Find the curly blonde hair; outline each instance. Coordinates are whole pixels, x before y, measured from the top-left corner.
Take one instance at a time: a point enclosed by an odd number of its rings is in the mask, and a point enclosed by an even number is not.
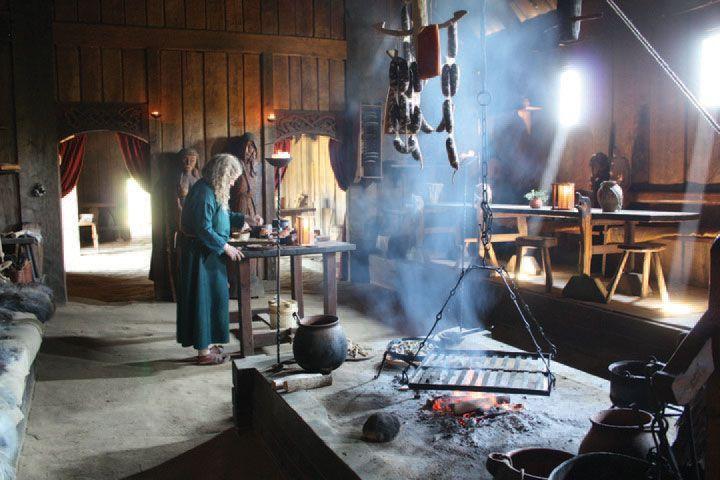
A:
[[[216,199],[223,209],[229,209],[228,203],[230,196],[230,189],[232,185],[243,172],[240,161],[234,156],[229,154],[217,154],[210,159],[205,165],[202,170],[202,176],[212,187],[214,191]]]

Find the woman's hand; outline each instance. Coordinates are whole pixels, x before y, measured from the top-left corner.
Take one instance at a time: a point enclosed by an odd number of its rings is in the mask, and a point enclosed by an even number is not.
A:
[[[255,215],[252,219],[254,223],[255,226],[259,226],[263,225],[263,218],[259,215]]]
[[[232,246],[228,244],[225,244],[223,248],[225,254],[229,257],[231,261],[239,261],[244,258],[244,257],[241,251],[235,247]]]

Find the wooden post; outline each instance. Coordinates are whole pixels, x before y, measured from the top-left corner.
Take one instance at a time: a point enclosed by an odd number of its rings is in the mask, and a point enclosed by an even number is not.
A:
[[[302,280],[302,255],[295,255],[290,257],[291,277],[291,296],[293,300],[296,300],[298,308],[298,316],[304,319],[303,281]]]
[[[46,276],[46,283],[54,290],[56,301],[63,304],[66,300],[66,292],[61,221],[59,165],[57,151],[57,137],[53,35],[52,24],[52,2],[41,0],[11,0],[10,5],[13,38],[12,45],[17,151],[17,157],[20,168],[19,180],[22,223],[40,225],[43,237],[42,270]],[[35,184],[41,184],[46,189],[43,196],[33,196],[32,191]]]
[[[323,253],[323,280],[324,302],[324,313],[327,315],[337,315],[337,283],[336,260],[336,254],[334,253]]]
[[[240,350],[241,356],[245,357],[253,354],[254,350],[254,342],[252,320],[251,291],[251,281],[250,260],[246,258],[238,262],[238,299]]]

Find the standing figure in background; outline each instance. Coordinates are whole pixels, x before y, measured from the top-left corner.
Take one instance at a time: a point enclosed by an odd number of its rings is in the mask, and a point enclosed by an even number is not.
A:
[[[242,136],[230,138],[228,144],[228,152],[240,160],[244,172],[231,187],[229,204],[232,210],[242,213],[249,219],[257,218],[258,214],[254,198],[254,189],[256,181],[256,168],[258,153],[255,137],[252,133],[246,132]],[[258,279],[259,270],[257,260],[251,260],[251,275],[252,296],[256,297],[263,293],[262,283]],[[237,298],[237,264],[230,262],[228,268],[231,298]]]
[[[198,168],[198,162],[199,154],[195,149],[189,148],[184,148],[178,152],[178,159],[179,165],[177,177],[176,188],[178,215],[178,223],[180,218],[182,207],[187,196],[191,188],[200,178],[200,172]]]
[[[254,135],[250,133],[246,133],[239,137],[234,137],[229,140],[228,148],[228,152],[240,160],[243,168],[243,173],[233,186],[231,190],[230,203],[231,208],[235,211],[243,213],[249,218],[252,218],[258,214],[253,196],[256,173],[256,167],[258,152],[255,140]]]
[[[597,197],[597,193],[603,181],[610,180],[610,175],[611,165],[610,160],[607,155],[601,152],[598,152],[592,156],[590,160],[591,174],[591,186],[592,190],[590,198],[591,198],[594,207],[598,207],[599,203]]]

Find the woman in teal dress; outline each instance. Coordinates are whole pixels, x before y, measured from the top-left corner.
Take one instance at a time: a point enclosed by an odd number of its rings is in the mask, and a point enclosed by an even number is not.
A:
[[[198,180],[190,190],[184,202],[181,219],[181,232],[178,237],[180,258],[179,267],[177,314],[177,341],[185,347],[193,346],[198,352],[198,364],[209,365],[223,363],[226,358],[221,349],[213,344],[229,343],[228,309],[229,305],[228,278],[225,260],[238,261],[243,258],[240,251],[227,243],[230,236],[231,227],[243,227],[246,219],[243,214],[229,211],[228,206],[230,188],[242,173],[241,163],[233,155],[221,154],[213,157],[202,169],[202,179]],[[249,220],[255,224],[262,224],[262,219],[258,217]]]

